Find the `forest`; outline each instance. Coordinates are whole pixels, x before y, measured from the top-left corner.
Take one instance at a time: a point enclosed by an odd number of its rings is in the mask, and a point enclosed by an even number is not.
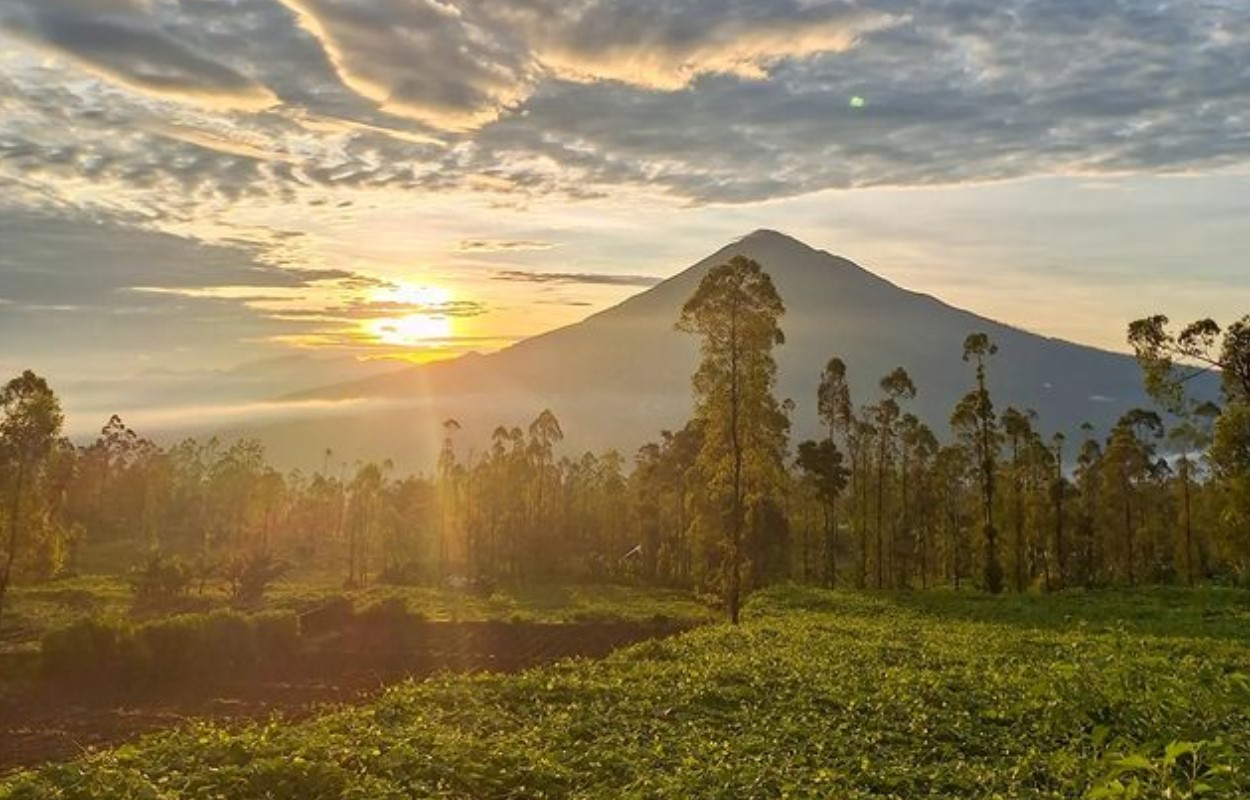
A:
[[[963,352],[950,353],[951,367],[966,370],[969,391],[936,431],[907,410],[920,388],[901,366],[881,376],[850,376],[833,343],[828,363],[811,365],[822,377],[816,403],[826,433],[816,440],[790,442],[791,399],[776,398],[774,348],[783,345],[784,303],[761,264],[739,257],[709,272],[675,323],[701,342],[690,420],[632,452],[575,453],[576,431],[565,432],[553,412],[542,409],[527,426],[501,426],[491,432],[489,449],[466,452],[460,423],[447,418],[437,466],[430,474],[396,475],[390,462],[345,464],[328,450],[319,469],[282,474],[269,465],[259,441],[188,440],[161,447],[113,416],[93,442],[74,443],[62,436],[63,416],[54,389],[30,370],[14,378],[0,392],[0,609],[10,586],[105,570],[128,574],[154,601],[175,602],[211,581],[224,583],[241,604],[257,601],[271,581],[290,572],[328,574],[348,588],[370,585],[454,585],[484,590],[503,584],[620,581],[690,590],[719,598],[734,621],[743,596],[754,588],[783,581],[862,589],[974,588],[994,593],[1151,584],[1245,584],[1250,572],[1250,317],[1223,329],[1207,319],[1174,331],[1161,315],[1133,322],[1127,333],[1157,407],[1129,410],[1108,433],[1068,420],[1041,420],[1029,408],[996,407],[991,389],[998,347],[986,335],[970,330]],[[1185,392],[1193,376],[1210,369],[1222,375],[1221,403],[1199,402]]]

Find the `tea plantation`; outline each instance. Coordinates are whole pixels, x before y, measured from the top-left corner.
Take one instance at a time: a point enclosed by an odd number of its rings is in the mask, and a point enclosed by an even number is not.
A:
[[[200,725],[10,778],[0,786],[4,798],[283,798],[734,798],[1250,798],[1250,597],[1238,591],[1172,590],[1003,598],[937,593],[865,596],[783,587],[754,596],[740,628],[715,625],[672,639],[641,644],[598,662],[576,661],[512,676],[452,676],[395,687],[372,705],[342,709],[299,724],[272,723],[233,731]]]

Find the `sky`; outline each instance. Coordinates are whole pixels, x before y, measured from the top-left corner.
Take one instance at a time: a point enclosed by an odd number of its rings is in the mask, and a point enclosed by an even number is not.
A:
[[[1151,313],[1229,321],[1250,312],[1250,7],[1244,0],[516,0],[3,0],[0,4],[0,371],[33,368],[74,387],[110,385],[110,399],[158,375],[227,374],[245,364],[299,355],[327,365],[421,361],[498,348],[607,308],[758,227],[775,228],[859,263],[892,281],[984,315],[1046,334],[1121,350],[1127,321]]]

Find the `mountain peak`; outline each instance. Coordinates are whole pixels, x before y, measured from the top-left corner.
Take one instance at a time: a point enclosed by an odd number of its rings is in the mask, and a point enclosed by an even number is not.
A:
[[[812,249],[809,245],[794,237],[774,229],[765,228],[761,228],[753,231],[740,239],[741,242],[764,242],[768,241],[802,247],[806,249]]]

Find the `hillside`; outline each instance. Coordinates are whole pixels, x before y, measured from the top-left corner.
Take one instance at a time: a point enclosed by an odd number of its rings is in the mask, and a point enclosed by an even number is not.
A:
[[[986,331],[1001,348],[991,368],[996,405],[1036,409],[1045,430],[1075,433],[1084,421],[1104,430],[1123,410],[1148,403],[1137,364],[1129,357],[1023,331],[950,306],[933,297],[900,288],[848,260],[815,249],[775,231],[760,230],[730,244],[664,282],[586,320],[522,342],[495,354],[470,356],[301,393],[294,398],[341,402],[353,411],[334,417],[271,424],[249,431],[266,439],[279,460],[309,464],[328,446],[350,458],[391,456],[420,465],[434,452],[442,419],[455,416],[463,425],[465,442],[481,448],[496,424],[522,424],[548,406],[557,414],[575,450],[615,447],[627,454],[663,429],[681,426],[689,412],[689,377],[696,360],[696,342],[673,328],[681,307],[708,269],[740,253],[759,261],[772,276],[788,308],[783,324],[788,342],[778,350],[780,395],[795,400],[795,436],[811,435],[816,429],[813,397],[822,365],[835,354],[847,362],[857,405],[874,400],[878,378],[896,366],[906,367],[920,390],[912,409],[939,432],[946,432],[949,411],[970,385],[972,372],[960,359],[963,339],[971,331]]]

